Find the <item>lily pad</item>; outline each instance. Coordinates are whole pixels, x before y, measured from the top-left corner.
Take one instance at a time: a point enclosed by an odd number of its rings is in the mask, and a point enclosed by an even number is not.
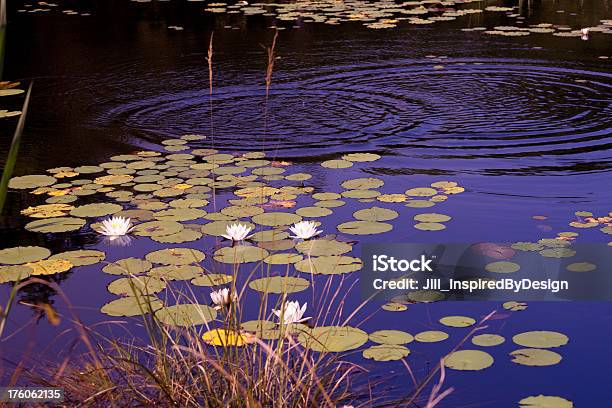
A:
[[[381,158],[381,156],[377,154],[371,153],[351,153],[342,156],[342,159],[347,161],[354,162],[370,162],[375,161]]]
[[[27,246],[25,247],[18,247],[8,248],[0,250],[0,263],[5,264],[13,265],[39,261],[47,258],[52,254],[47,248],[36,246]]]
[[[175,234],[166,235],[160,236],[151,236],[151,239],[157,242],[164,243],[175,243],[173,244],[188,242],[196,241],[202,237],[202,233],[201,233],[198,225],[198,230],[186,228],[179,232]]]
[[[151,269],[152,265],[151,262],[141,259],[131,257],[133,258],[127,258],[116,261],[105,266],[102,270],[103,272],[114,275],[137,275],[146,272]]]
[[[352,245],[348,243],[335,240],[321,239],[314,239],[300,242],[295,245],[295,249],[302,254],[310,256],[320,256],[341,255],[350,252],[352,249]]]
[[[132,316],[136,316],[149,313],[158,310],[164,305],[158,298],[151,296],[129,296],[117,299],[103,305],[101,309],[102,313],[112,316],[124,316],[128,317]]]
[[[495,346],[505,343],[505,338],[502,336],[494,334],[482,334],[473,337],[472,342],[474,345],[486,347]]]
[[[142,236],[157,237],[170,235],[175,234],[180,232],[184,229],[183,225],[177,222],[173,221],[151,221],[136,225],[131,232],[135,235]]]
[[[231,275],[221,274],[206,274],[195,278],[191,280],[191,284],[198,286],[204,286],[208,287],[221,285],[229,283],[234,279]]]
[[[342,197],[341,196],[341,195],[337,193],[331,192],[320,192],[322,193],[317,193],[313,194],[312,198],[316,200],[336,200]]]
[[[305,279],[297,277],[273,276],[275,277],[269,277],[252,280],[249,284],[250,288],[256,291],[264,293],[274,293],[278,294],[285,293],[291,293],[300,292],[307,289],[310,285],[309,281]]]
[[[113,214],[123,210],[123,208],[121,205],[109,203],[96,203],[92,204],[88,204],[74,208],[70,213],[71,216],[78,217],[101,217]]]
[[[317,218],[326,216],[331,215],[333,211],[323,207],[312,206],[308,207],[303,207],[296,210],[296,214],[303,217]]]
[[[403,331],[397,330],[380,330],[372,333],[369,336],[370,341],[381,344],[394,345],[408,344],[414,341],[414,337],[409,333]]]
[[[271,230],[266,230],[257,232],[252,235],[250,239],[257,242],[261,242],[276,241],[283,240],[289,237],[289,232],[283,231],[273,229]]]
[[[425,223],[439,223],[448,221],[452,218],[449,216],[444,214],[432,213],[422,213],[424,214],[419,214],[415,215],[413,219],[420,222]]]
[[[316,202],[314,205],[318,207],[331,208],[339,207],[345,205],[346,203],[345,201],[339,200],[323,200]]]
[[[298,339],[303,346],[319,352],[339,352],[351,350],[358,348],[367,342],[368,338],[367,333],[360,329],[348,326],[320,326],[307,331],[303,331],[299,334]]]
[[[302,260],[303,256],[299,254],[291,253],[276,253],[271,255],[270,255],[264,259],[265,263],[273,265],[280,265],[293,264]]]
[[[207,212],[203,210],[194,208],[173,208],[171,209],[163,210],[153,214],[155,218],[161,221],[186,221],[195,220],[204,216]]]
[[[12,265],[10,266],[0,266],[0,283],[17,282],[27,278],[32,274],[33,270],[31,267],[24,265]]]
[[[155,313],[155,317],[165,324],[173,326],[178,326],[185,327],[204,324],[212,321],[216,318],[217,314],[216,310],[210,306],[198,304],[177,304],[179,305],[167,306],[162,308]]]
[[[444,365],[449,368],[457,370],[468,371],[478,371],[489,367],[493,364],[494,358],[489,354],[479,350],[459,350],[450,354],[444,358]]]
[[[73,251],[68,251],[56,254],[50,257],[49,259],[61,259],[69,261],[73,266],[83,266],[95,264],[100,262],[104,260],[106,256],[104,252],[93,250],[75,250]]]
[[[410,354],[410,350],[405,347],[400,345],[386,344],[379,344],[381,345],[372,346],[364,350],[362,354],[364,358],[371,359],[377,361],[394,361],[402,359]]]
[[[426,208],[431,207],[435,205],[435,203],[427,200],[410,200],[405,205],[406,207],[417,208]]]
[[[427,231],[437,231],[445,229],[447,227],[443,224],[439,223],[432,223],[429,222],[425,223],[418,223],[414,225],[415,228],[420,230]]]
[[[424,187],[426,188],[415,188],[405,191],[405,195],[413,197],[424,197],[433,196],[437,194],[438,192],[436,189],[432,188]]]
[[[520,265],[513,262],[503,261],[489,263],[484,267],[488,272],[497,273],[512,273],[516,272],[520,269]]]
[[[426,343],[443,341],[449,338],[449,336],[446,332],[438,331],[425,331],[417,334],[414,337],[416,341]]]
[[[344,188],[348,190],[355,190],[374,189],[378,188],[384,185],[384,181],[380,179],[368,177],[369,178],[362,178],[352,179],[344,181],[341,185]]]
[[[111,282],[107,288],[109,292],[118,295],[132,296],[149,295],[160,292],[166,288],[166,283],[162,280],[156,277],[148,276],[140,276],[136,277],[120,278]]]
[[[502,304],[503,308],[507,310],[516,311],[522,311],[527,309],[528,307],[526,303],[513,301],[509,301]]]
[[[519,408],[574,408],[573,402],[564,398],[556,396],[551,396],[539,395],[537,396],[532,396],[524,398],[519,401]]]
[[[198,250],[190,248],[168,248],[166,249],[160,250],[148,253],[145,257],[149,262],[166,265],[176,265],[178,266],[198,263],[205,259],[205,254]]]
[[[77,230],[84,226],[86,222],[84,219],[71,217],[54,217],[56,218],[42,219],[33,221],[25,225],[25,229],[32,232],[47,233],[55,233],[73,231]]]
[[[589,272],[594,270],[598,267],[596,265],[586,262],[582,262],[578,263],[573,263],[566,266],[566,269],[571,272]]]
[[[548,366],[558,364],[562,360],[562,356],[560,354],[544,349],[526,348],[513,351],[509,354],[512,357],[511,361],[517,364],[529,366]]]
[[[302,217],[296,214],[283,212],[272,212],[268,213],[265,213],[253,216],[252,221],[257,224],[269,226],[273,226],[290,225],[301,221]]]
[[[393,229],[392,225],[388,223],[369,221],[353,221],[349,222],[346,222],[339,225],[337,227],[339,231],[347,234],[358,235],[368,235],[384,233],[389,231]]]
[[[237,245],[232,247],[224,247],[216,251],[213,257],[216,261],[224,263],[233,264],[248,263],[261,261],[269,255],[268,251],[260,247],[245,245]]]
[[[409,308],[405,305],[400,303],[394,302],[390,302],[381,306],[382,309],[386,311],[397,312],[399,312],[407,310]]]
[[[308,258],[296,263],[295,266],[296,270],[307,273],[328,275],[335,274],[343,274],[353,272],[362,269],[362,264],[361,259],[347,256],[321,256],[319,257]]]
[[[248,344],[248,339],[247,335],[242,333],[231,330],[223,329],[213,329],[203,334],[202,339],[207,343],[214,346],[229,347],[239,347]]]
[[[528,332],[524,332],[513,336],[513,342],[518,345],[531,348],[553,348],[565,345],[569,342],[569,338],[565,335],[561,333],[550,331],[530,331]]]
[[[341,193],[342,197],[358,199],[372,199],[377,197],[381,195],[380,191],[375,190],[363,189],[355,189],[353,190],[346,190]]]
[[[475,320],[469,317],[461,316],[447,316],[440,319],[439,322],[444,325],[450,327],[455,327],[459,328],[464,327],[468,327],[473,325],[477,322]]]
[[[343,160],[337,160],[333,159],[335,160],[328,160],[321,163],[321,166],[325,168],[337,169],[348,168],[353,166],[353,163],[349,161]]]
[[[14,177],[9,180],[8,187],[12,189],[30,189],[49,186],[54,184],[58,181],[56,178],[46,175],[25,175],[27,176]]]
[[[386,221],[394,219],[400,215],[396,211],[375,206],[370,208],[359,210],[353,213],[354,218],[358,219],[358,220],[375,222],[380,221]]]

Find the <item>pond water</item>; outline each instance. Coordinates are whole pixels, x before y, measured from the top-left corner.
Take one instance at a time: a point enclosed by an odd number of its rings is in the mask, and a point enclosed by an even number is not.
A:
[[[341,22],[335,25],[303,21],[280,21],[272,83],[266,99],[266,49],[274,35],[272,16],[204,12],[205,3],[179,1],[144,3],[113,1],[60,2],[60,7],[92,15],[73,15],[58,11],[29,13],[24,5],[10,5],[4,78],[35,83],[15,175],[42,174],[49,168],[103,164],[112,157],[149,149],[166,153],[161,142],[188,134],[206,135],[206,139],[188,143],[191,148],[211,148],[237,156],[254,151],[263,152],[288,173],[308,173],[313,177],[303,183],[319,192],[342,192],[341,182],[366,176],[384,180],[380,193],[391,194],[449,179],[466,189],[429,209],[405,207],[405,203],[365,202],[349,198],[328,217],[318,218],[325,233],[356,241],[354,257],[363,242],[534,242],[567,231],[579,232],[578,243],[607,243],[611,239],[598,228],[575,229],[567,224],[577,220],[576,211],[588,211],[602,218],[611,210],[612,36],[594,31],[585,39],[541,33],[519,36],[502,36],[464,28],[523,27],[546,23],[578,29],[601,24],[599,20],[612,18],[606,1],[526,1],[511,12],[486,11],[424,25],[398,21],[397,27],[379,30],[364,27],[361,22]],[[531,302],[522,313],[503,310],[500,302],[441,302],[412,305],[404,313],[381,310],[381,302],[367,305],[352,322],[369,333],[382,329],[398,329],[414,334],[426,330],[445,330],[451,339],[433,344],[410,344],[412,364],[420,375],[463,338],[470,328],[447,328],[437,322],[444,315],[464,315],[478,319],[497,309],[500,314],[485,331],[506,337],[504,345],[486,348],[496,362],[482,372],[448,370],[446,384],[456,389],[440,406],[455,407],[511,407],[527,395],[560,395],[580,407],[602,406],[612,395],[607,383],[606,366],[612,362],[607,340],[612,333],[612,309],[609,302]],[[170,246],[139,236],[124,248],[99,241],[97,234],[87,227],[71,233],[43,234],[23,230],[29,219],[18,212],[45,200],[19,191],[11,191],[0,231],[0,248],[39,244],[55,253],[77,249],[104,250],[107,261],[140,256]],[[101,264],[79,267],[54,277],[86,324],[109,320],[98,310],[115,297],[105,287],[116,277],[101,272]],[[514,334],[532,330],[550,330],[567,334],[570,343],[556,350],[564,357],[561,363],[547,367],[528,367],[512,363],[507,353],[519,347],[511,343]],[[375,205],[398,211],[392,231],[376,235],[342,235],[336,225],[352,220],[354,211]],[[66,326],[54,327],[42,318],[2,343],[9,356],[20,356],[26,336],[50,352],[65,349],[65,336],[57,337]],[[375,362],[358,358],[376,376],[393,375],[393,396],[409,392],[412,383],[400,362]],[[380,154],[379,159],[340,169],[322,168],[321,163],[356,151]],[[414,228],[413,216],[423,212],[443,213],[452,217],[443,231],[425,231]],[[20,301],[53,302],[60,311],[67,311],[53,291],[39,287],[20,292]],[[0,163],[4,164],[16,119],[1,119]],[[19,305],[10,319],[11,331],[33,318],[32,309]],[[209,236],[176,246],[196,248],[211,256],[214,239]],[[207,55],[210,31],[214,30],[212,99],[209,94]],[[518,6],[515,1],[460,4],[456,9]],[[230,189],[221,190],[216,200],[217,211],[233,196]],[[357,291],[346,299],[346,311],[357,306],[362,300]],[[11,284],[0,285],[1,304],[8,298]],[[299,196],[296,208],[313,205],[312,198]],[[110,201],[102,193],[77,202]],[[207,299],[209,288],[195,287],[197,295]],[[349,287],[359,273],[346,275]],[[293,297],[307,301],[311,295],[303,293]],[[255,305],[259,298],[253,294],[247,300]],[[15,97],[14,105],[16,110],[23,101]]]

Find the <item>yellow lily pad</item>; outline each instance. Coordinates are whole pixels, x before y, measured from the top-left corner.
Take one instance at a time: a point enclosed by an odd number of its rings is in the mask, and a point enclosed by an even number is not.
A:
[[[202,339],[207,343],[214,346],[231,347],[239,347],[248,344],[248,338],[245,334],[237,332],[232,330],[222,329],[213,329],[203,334]]]
[[[519,401],[519,408],[573,408],[574,406],[573,402],[564,398],[556,396],[549,396],[539,395],[537,396],[532,396],[524,398]]]
[[[104,252],[93,250],[75,250],[73,251],[68,251],[56,254],[50,257],[51,260],[60,259],[68,261],[74,266],[83,266],[95,264],[100,262],[104,260],[106,256]]]
[[[375,361],[394,361],[402,359],[410,354],[410,350],[404,346],[392,344],[382,344],[378,345],[372,346],[366,349],[362,353],[363,357],[367,359],[371,359]]]

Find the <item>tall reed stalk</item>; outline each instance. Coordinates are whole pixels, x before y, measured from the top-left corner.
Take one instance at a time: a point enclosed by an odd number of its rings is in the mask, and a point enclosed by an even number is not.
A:
[[[17,159],[26,118],[33,84],[30,82],[22,109],[22,112],[13,136],[10,148],[4,169],[0,181],[0,215],[2,214],[6,199],[9,181],[12,176]]]

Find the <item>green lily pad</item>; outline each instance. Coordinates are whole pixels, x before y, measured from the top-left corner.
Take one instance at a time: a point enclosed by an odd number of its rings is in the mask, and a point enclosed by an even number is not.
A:
[[[124,209],[121,205],[109,203],[97,203],[93,204],[88,204],[81,206],[77,207],[70,211],[70,215],[76,217],[101,217],[117,213]]]
[[[444,358],[444,365],[449,368],[457,370],[468,371],[478,371],[490,367],[494,361],[493,357],[488,353],[478,350],[459,350],[450,354]]]
[[[199,208],[207,205],[210,201],[203,199],[183,198],[185,199],[176,199],[169,202],[169,206],[176,208]]]
[[[573,263],[566,266],[566,270],[570,271],[571,272],[589,272],[594,270],[597,269],[597,266],[593,264],[586,262],[582,262],[578,263]]]
[[[343,274],[353,272],[361,269],[363,265],[362,264],[361,259],[347,256],[322,256],[318,257],[308,258],[296,263],[295,266],[296,270],[307,273],[328,275],[335,274]]]
[[[285,293],[291,293],[300,292],[307,289],[310,285],[309,281],[305,279],[297,277],[273,276],[275,277],[269,277],[252,280],[249,284],[250,288],[256,291],[266,293],[274,293],[278,294]]]
[[[268,251],[260,247],[244,245],[237,245],[232,247],[224,247],[216,251],[213,257],[216,261],[224,263],[233,264],[248,263],[261,261],[269,255]]]
[[[299,254],[291,253],[276,253],[266,257],[264,260],[265,263],[273,265],[282,265],[293,264],[302,260],[303,256]]]
[[[312,175],[307,173],[295,173],[284,177],[286,180],[293,181],[303,181],[308,180],[312,178]]]
[[[414,336],[416,341],[426,343],[443,341],[449,338],[449,336],[447,333],[440,331],[425,331],[419,333]]]
[[[215,236],[219,236],[227,234],[227,228],[229,225],[236,224],[236,221],[230,220],[226,221],[215,221],[202,225],[201,230],[204,234]],[[246,222],[240,222],[240,224],[244,225],[253,229],[256,226],[254,224]]]
[[[316,218],[331,215],[333,211],[323,207],[312,206],[310,207],[303,207],[296,210],[296,214],[303,217]]]
[[[360,329],[348,326],[320,326],[307,331],[302,331],[298,336],[299,342],[306,348],[321,352],[339,352],[351,350],[358,348],[367,342],[368,338],[367,333]]]
[[[204,286],[208,287],[221,285],[229,283],[234,279],[231,275],[221,274],[204,274],[206,275],[199,276],[190,281],[192,285],[199,286]]]
[[[511,361],[517,364],[529,366],[546,366],[555,365],[562,361],[562,356],[559,354],[549,350],[543,349],[526,348],[524,349],[519,349],[511,352],[510,355],[513,359]]]
[[[49,257],[51,253],[47,248],[36,246],[28,246],[26,247],[18,247],[8,248],[0,250],[0,263],[12,265],[28,263],[29,262],[35,262]]]
[[[409,200],[405,205],[406,207],[417,208],[426,208],[431,207],[435,205],[435,203],[427,200]]]
[[[417,229],[425,231],[437,231],[445,229],[447,227],[443,224],[439,223],[418,223],[413,226]]]
[[[538,252],[543,256],[545,257],[556,258],[566,258],[574,256],[577,252],[572,249],[568,248],[549,248]]]
[[[216,318],[217,314],[216,310],[210,306],[197,304],[177,304],[179,305],[167,306],[162,308],[155,313],[155,317],[165,324],[173,326],[178,326],[185,327],[204,324],[212,321]]]
[[[369,336],[370,341],[381,344],[394,345],[408,344],[414,341],[414,337],[409,333],[403,331],[397,330],[380,330],[372,333]]]
[[[171,235],[176,234],[180,232],[184,229],[183,225],[177,222],[173,221],[151,221],[136,225],[131,232],[135,235],[142,236],[157,237]]]
[[[10,266],[0,266],[0,283],[17,282],[27,278],[33,273],[33,269],[29,266],[23,265],[12,265]]]
[[[158,278],[150,276],[140,276],[136,277],[120,278],[111,282],[107,288],[110,293],[118,295],[131,296],[151,295],[160,292],[166,288],[166,283],[162,280]]]
[[[345,205],[346,203],[345,201],[339,200],[323,200],[316,202],[314,205],[318,207],[331,208],[339,207]]]
[[[337,226],[337,229],[341,232],[348,234],[357,235],[368,235],[384,233],[389,231],[393,229],[392,225],[388,223],[368,221],[352,221],[343,223]]]
[[[49,186],[54,184],[58,181],[56,178],[46,175],[25,175],[27,176],[14,177],[9,180],[8,187],[12,189],[30,189]]]
[[[200,276],[204,273],[204,269],[199,266],[195,265],[184,265],[180,266],[172,265],[167,265],[153,268],[148,271],[147,275],[159,278],[166,280],[188,280],[196,278]]]
[[[273,229],[271,230],[266,230],[257,232],[252,235],[250,239],[257,242],[261,242],[276,241],[283,240],[289,237],[289,233],[285,231],[281,231]]]
[[[378,188],[384,185],[384,181],[380,179],[368,177],[369,178],[362,178],[352,179],[344,181],[341,185],[344,188],[348,190],[355,190],[374,189]]]
[[[151,262],[137,258],[126,258],[114,262],[107,265],[103,268],[103,272],[114,275],[137,275],[146,272],[152,268]]]
[[[414,216],[413,220],[418,221],[424,223],[439,223],[448,221],[452,218],[451,217],[447,215],[435,213],[421,213],[423,214],[418,214]]]
[[[358,220],[375,222],[392,220],[398,217],[399,215],[396,211],[375,206],[370,208],[359,210],[353,213],[353,217]]]
[[[503,303],[502,307],[507,310],[516,311],[522,311],[527,309],[528,307],[526,303],[513,301],[510,301]]]
[[[204,216],[207,212],[203,210],[194,208],[174,208],[170,209],[164,210],[154,213],[154,217],[158,220],[163,221],[186,221],[195,220],[200,218]]]
[[[565,345],[569,342],[569,338],[565,335],[561,333],[550,331],[530,331],[528,332],[524,332],[513,336],[513,342],[518,345],[531,348],[553,348]]]
[[[537,396],[532,396],[524,398],[519,401],[519,408],[573,408],[574,406],[573,402],[564,398],[556,396],[551,396],[539,395]]]
[[[199,225],[197,230],[188,228],[186,228],[179,232],[174,234],[159,236],[151,236],[151,239],[157,242],[164,243],[175,243],[173,244],[188,242],[196,241],[202,237],[202,233],[200,232]]]
[[[429,303],[444,300],[445,296],[442,292],[437,291],[433,290],[416,290],[408,293],[407,298],[412,301],[416,302],[425,303]]]
[[[168,248],[166,249],[160,250],[148,253],[145,257],[148,262],[166,265],[176,265],[178,266],[198,263],[205,259],[205,254],[198,250],[190,248]]]
[[[354,162],[370,162],[375,161],[381,158],[381,156],[377,154],[371,153],[351,153],[342,156],[342,159],[347,161]]]
[[[497,273],[512,273],[516,272],[520,269],[520,265],[512,262],[504,261],[498,261],[496,262],[489,263],[484,267],[488,272]]]
[[[56,254],[50,257],[49,259],[61,259],[69,261],[74,266],[83,266],[95,264],[100,262],[104,260],[106,256],[104,252],[93,250],[75,250],[73,251],[68,251]]]
[[[482,334],[473,337],[472,342],[474,345],[486,347],[496,346],[504,343],[506,339],[502,336],[494,334]]]
[[[357,189],[353,190],[346,190],[341,193],[341,196],[346,198],[363,199],[372,199],[377,197],[382,194],[378,191],[374,190],[362,189]]]
[[[444,325],[450,327],[455,327],[459,328],[464,327],[468,327],[474,325],[477,321],[469,317],[461,316],[447,316],[440,319],[439,322]]]
[[[530,242],[516,242],[511,245],[511,249],[512,248],[516,250],[527,251],[539,251],[545,248],[542,244]]]
[[[381,306],[382,309],[386,311],[397,312],[399,312],[407,310],[409,308],[405,305],[400,303],[393,302],[389,302]]]
[[[71,217],[54,217],[56,218],[41,219],[33,221],[25,225],[25,229],[32,232],[47,233],[55,233],[73,231],[77,230],[84,226],[86,222],[84,219]]]
[[[295,245],[296,250],[304,255],[313,256],[320,256],[341,255],[350,252],[352,249],[352,245],[348,243],[335,240],[321,239],[315,239],[313,240],[308,240],[300,242]]]
[[[158,310],[164,305],[158,298],[151,296],[129,296],[117,299],[103,305],[101,309],[102,313],[112,316],[136,316],[149,313]]]
[[[316,200],[336,200],[342,197],[341,196],[341,195],[337,193],[331,192],[323,192],[321,193],[317,193],[313,194],[312,198]]]
[[[404,346],[391,344],[379,344],[381,345],[372,346],[366,349],[362,353],[363,357],[367,359],[371,359],[377,361],[394,361],[402,359],[410,354],[410,350]]]
[[[336,159],[332,160],[328,160],[321,163],[321,166],[325,168],[336,169],[348,168],[353,166],[353,163],[349,161],[343,160],[339,160]]]
[[[264,213],[263,208],[255,206],[230,206],[222,209],[220,213],[230,216],[234,218],[241,218],[250,217]]]
[[[272,212],[268,213],[265,213],[253,216],[252,221],[257,224],[269,226],[275,226],[290,225],[301,221],[302,217],[296,214],[283,212]]]
[[[405,191],[405,195],[413,197],[424,197],[433,196],[435,195],[439,192],[433,188],[429,188],[425,187],[427,188],[415,188]]]

